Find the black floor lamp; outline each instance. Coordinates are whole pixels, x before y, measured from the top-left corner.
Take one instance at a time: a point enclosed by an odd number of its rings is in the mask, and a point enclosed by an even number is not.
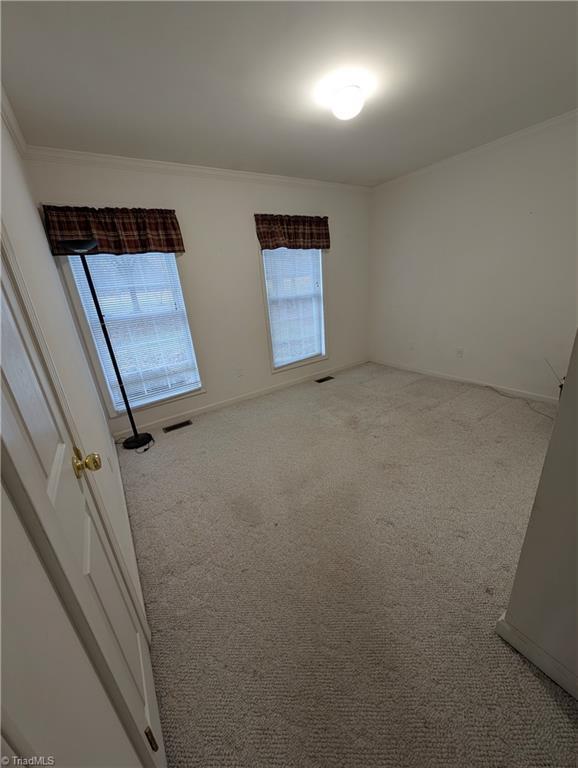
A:
[[[72,255],[79,255],[92,298],[103,335],[111,360],[133,434],[125,439],[122,444],[125,449],[134,449],[143,448],[154,441],[152,435],[146,431],[139,434],[133,415],[122,377],[108,331],[103,313],[86,258],[86,254],[97,246],[96,240],[92,239],[85,240],[61,240],[60,245]]]

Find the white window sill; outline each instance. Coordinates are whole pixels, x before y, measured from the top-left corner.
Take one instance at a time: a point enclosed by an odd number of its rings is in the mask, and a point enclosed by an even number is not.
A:
[[[297,368],[321,362],[329,359],[328,355],[326,354],[307,358],[291,363],[278,367],[272,367],[272,373],[274,374],[283,372]]]
[[[206,390],[203,386],[177,395],[170,396],[156,400],[153,402],[136,406],[131,406],[131,410],[135,413],[144,412],[152,409],[158,406],[171,402],[177,401],[206,393]],[[116,418],[126,416],[126,410],[114,411],[110,414],[110,418]]]

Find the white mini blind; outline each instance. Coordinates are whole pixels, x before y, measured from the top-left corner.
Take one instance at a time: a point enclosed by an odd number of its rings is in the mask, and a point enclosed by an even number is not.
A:
[[[134,255],[88,255],[87,260],[131,406],[143,405],[200,388],[201,382],[190,332],[174,254],[150,253]],[[117,412],[124,411],[124,405],[79,256],[69,256],[69,262],[114,407]]]
[[[274,367],[277,368],[310,358],[325,355],[323,304],[322,263],[322,251],[317,249],[298,249],[278,248],[273,250],[263,250],[264,269]]]

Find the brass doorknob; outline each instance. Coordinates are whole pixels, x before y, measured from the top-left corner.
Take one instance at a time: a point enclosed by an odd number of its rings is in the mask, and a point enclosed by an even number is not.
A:
[[[97,453],[90,453],[83,459],[80,450],[76,447],[73,448],[72,464],[74,472],[77,478],[81,477],[82,472],[86,469],[90,471],[98,471],[102,466],[101,456]]]

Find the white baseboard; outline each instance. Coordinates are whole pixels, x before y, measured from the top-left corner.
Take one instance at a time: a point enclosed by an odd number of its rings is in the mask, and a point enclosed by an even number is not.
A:
[[[571,695],[578,700],[578,677],[570,670],[533,641],[510,624],[506,618],[506,612],[504,612],[498,621],[496,627],[496,633]]]
[[[411,367],[400,363],[376,359],[371,361],[381,365],[442,379],[450,380],[485,387],[489,387],[520,398],[534,400],[554,404],[558,404],[558,398],[530,392],[509,387],[473,379],[452,375],[430,370]]]
[[[331,375],[370,362],[381,365],[433,377],[486,387],[491,387],[520,398],[536,400],[554,404],[558,404],[558,399],[507,387],[495,385],[480,381],[413,367],[398,363],[379,360],[369,360],[365,359],[337,367],[321,370],[315,372],[291,381],[273,385],[230,398],[196,408],[190,407],[172,416],[155,419],[144,420],[144,413],[141,409],[139,416],[139,429],[153,429],[183,420],[187,418],[270,393],[319,378],[325,375]],[[132,433],[127,428],[112,432],[115,439],[123,438]]]
[[[302,377],[256,390],[237,396],[194,408],[189,408],[170,417],[166,417],[145,421],[142,409],[139,415],[139,430],[152,429],[176,423],[190,417],[248,400],[296,385],[317,379],[327,375],[332,375],[364,364],[370,361],[365,359],[337,367],[318,370]],[[112,432],[115,439],[123,438],[131,434],[129,428]]]

